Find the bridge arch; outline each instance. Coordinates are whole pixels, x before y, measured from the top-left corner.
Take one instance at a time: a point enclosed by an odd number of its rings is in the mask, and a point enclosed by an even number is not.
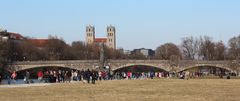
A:
[[[122,65],[117,67],[111,70],[115,72],[122,69],[127,68],[135,67],[139,66],[142,67],[153,68],[158,69],[166,72],[170,71],[165,68],[164,67],[164,66],[155,65],[151,64],[124,64],[126,65]]]
[[[12,69],[13,70],[17,71],[16,72],[28,70],[35,69],[43,68],[48,69],[48,66],[50,69],[53,68],[51,69],[56,68],[63,68],[67,69],[80,70],[81,68],[76,67],[72,66],[58,65],[14,65],[10,66]]]
[[[190,65],[192,66],[187,66],[187,67],[180,70],[180,71],[184,71],[190,69],[198,67],[211,67],[223,69],[227,70],[231,72],[232,70],[230,68],[223,66],[209,65]]]
[[[205,64],[207,65],[203,64],[204,65],[195,65],[189,66],[180,70],[179,72],[185,71],[189,70],[188,71],[192,69],[192,71],[199,72],[199,71],[203,72],[205,68],[205,72],[206,70],[209,74],[210,71],[210,74],[220,74],[218,73],[224,74],[230,72],[231,72],[233,71],[229,68],[222,65],[221,66],[219,65],[213,65]]]
[[[29,70],[36,69],[41,69],[42,68],[48,70],[46,69],[51,69],[49,70],[54,69],[58,69],[56,68],[61,69],[67,69],[78,70],[78,68],[71,67],[61,66],[35,66],[37,67],[26,68],[18,70],[17,71],[17,72]]]
[[[26,71],[29,71],[30,73],[31,78],[37,78],[37,75],[38,71],[44,71],[42,72],[51,71],[49,70],[54,71],[58,72],[58,70],[62,70],[66,71],[75,70],[73,71],[78,70],[77,68],[73,68],[64,66],[35,66],[37,67],[26,68],[19,70],[16,71],[18,75],[17,78],[19,79],[23,79],[26,74]]]

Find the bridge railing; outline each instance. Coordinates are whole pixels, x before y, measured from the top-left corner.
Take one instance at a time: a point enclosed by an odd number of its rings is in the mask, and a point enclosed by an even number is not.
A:
[[[83,63],[98,63],[101,61],[97,60],[63,60],[59,61],[29,61],[15,62],[10,64],[14,64],[19,65],[36,64],[66,64]],[[169,60],[129,60],[131,59],[127,60],[113,60],[109,59],[108,61],[107,59],[107,62],[112,63],[163,63],[168,64],[170,63]],[[194,60],[181,60],[179,64],[181,65],[188,64],[228,64],[233,62],[231,61],[210,61]]]
[[[35,64],[67,64],[82,63],[97,63],[100,61],[98,60],[64,60],[60,61],[29,61],[15,62],[14,62],[10,64],[20,65]]]
[[[167,60],[108,60],[108,62],[136,62],[151,63],[168,63],[171,61]],[[180,60],[180,63],[189,63],[190,64],[203,63],[210,64],[208,63],[217,64],[222,64],[232,62],[230,61],[212,61],[198,60]]]
[[[167,60],[134,60],[128,59],[130,60],[108,60],[108,62],[113,63],[166,63],[169,61]]]
[[[198,60],[181,60],[180,63],[183,64],[224,64],[231,63],[231,61],[212,61]]]

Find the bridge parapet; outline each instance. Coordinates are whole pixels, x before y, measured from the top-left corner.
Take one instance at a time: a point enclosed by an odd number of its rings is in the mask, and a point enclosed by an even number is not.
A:
[[[65,67],[75,69],[79,69],[77,70],[84,69],[95,69],[99,64],[99,60],[66,60],[62,61],[29,61],[19,62],[15,62],[11,64],[9,64],[9,68],[10,67],[15,70],[18,71],[28,69],[40,67]]]
[[[197,64],[195,63],[199,64],[202,63],[205,64],[203,63],[208,64],[223,64],[231,62],[232,61],[211,61],[197,60],[181,60],[180,63],[183,63],[187,64],[185,63],[190,64]]]
[[[182,60],[180,63],[181,66],[186,66],[194,64],[207,64],[205,65],[209,64],[214,65],[220,64],[223,65],[221,64],[227,65],[232,62],[230,61],[198,61],[186,60]]]
[[[168,60],[107,60],[106,63],[114,70],[121,68],[128,67],[128,66],[141,65],[151,66],[166,70],[166,71],[170,71],[175,68],[179,69],[176,71],[179,71],[190,68],[194,67],[203,66],[209,66],[220,67],[225,69],[232,70],[229,68],[232,61],[205,61],[187,60],[181,60],[177,63],[179,64],[174,64],[174,66],[171,64],[172,62]],[[98,66],[99,68],[100,64],[100,61],[98,60],[65,60],[61,61],[32,61],[16,62],[8,65],[14,65],[17,69],[18,70],[28,69],[38,67],[56,66],[72,68],[80,70],[81,69],[85,69],[89,68],[90,69],[94,68]]]
[[[84,63],[97,63],[100,61],[98,60],[64,60],[60,61],[29,61],[15,62],[10,64],[22,65],[35,64],[69,64]]]
[[[168,63],[168,60],[108,60],[108,62],[113,63]]]

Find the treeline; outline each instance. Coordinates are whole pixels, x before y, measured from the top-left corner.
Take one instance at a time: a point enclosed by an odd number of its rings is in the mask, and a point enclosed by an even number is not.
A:
[[[181,59],[188,60],[235,60],[240,58],[240,34],[239,36],[231,38],[228,42],[228,45],[225,45],[222,41],[214,42],[212,38],[207,36],[202,36],[194,38],[195,37],[187,37],[183,38],[181,44],[178,46],[172,43],[167,43],[158,47],[156,50],[156,55],[155,53],[156,58],[161,59],[167,59],[165,60],[171,59],[172,56],[177,56]]]
[[[176,58],[187,60],[234,60],[240,58],[240,35],[229,39],[227,46],[222,41],[214,42],[212,38],[207,36],[202,36],[194,38],[195,37],[187,37],[183,38],[181,44],[177,45],[170,43],[166,43],[157,47],[155,51],[155,55],[151,57],[147,57],[140,53],[132,53],[127,55],[123,53],[123,49],[112,49],[105,47],[105,58],[110,59],[157,59],[168,60]],[[5,42],[0,42],[0,59],[1,65],[5,63],[16,61],[37,61],[58,60],[76,60],[95,59],[99,59],[100,55],[100,47],[97,45],[88,45],[83,42],[79,41],[72,42],[69,46],[63,39],[56,36],[50,36],[46,44],[40,47],[36,47],[36,45],[32,43],[27,40],[16,41],[16,40]]]
[[[37,61],[56,60],[74,60],[95,59],[99,59],[100,53],[100,47],[97,45],[88,45],[83,42],[79,41],[72,42],[70,46],[61,38],[56,37],[58,36],[50,36],[46,43],[40,46],[36,47],[36,44],[33,43],[27,40],[15,41],[1,42],[0,53],[2,61],[9,61],[7,62],[16,61]],[[105,48],[105,54],[106,58],[118,59],[123,58],[124,58],[124,54],[118,50],[110,49],[106,47]]]

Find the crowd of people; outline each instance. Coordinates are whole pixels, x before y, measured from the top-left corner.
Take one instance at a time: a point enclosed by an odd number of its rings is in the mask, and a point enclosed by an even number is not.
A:
[[[81,81],[89,83],[95,84],[95,82],[98,78],[98,72],[94,70],[91,70],[87,69],[89,70],[84,70],[80,71],[76,70],[49,70],[43,71],[41,70],[37,71],[37,74],[32,74],[36,72],[31,72],[27,71],[23,74],[19,75],[18,75],[16,71],[8,72],[6,73],[4,78],[6,79],[8,84],[12,84],[10,83],[16,84],[17,78],[19,78],[23,75],[24,75],[24,80],[23,78],[24,83],[28,84],[33,83],[65,83],[73,81]],[[0,83],[2,82],[3,76],[0,72]],[[35,76],[35,75],[37,75],[37,81]]]
[[[158,78],[169,77],[169,73],[167,72],[156,72],[152,71],[146,72],[134,72],[129,71],[125,72],[118,72],[114,75],[115,77],[113,78],[118,79],[142,79],[149,78],[153,79],[154,77]]]
[[[12,73],[8,72],[6,76],[7,82],[9,84],[11,84],[11,82],[16,83],[17,76],[17,72],[15,71],[10,72]],[[0,85],[2,81],[4,78],[4,76],[1,72],[0,75]]]
[[[94,70],[89,70],[90,69],[86,70],[80,70],[82,71],[76,70],[54,70],[42,71],[38,71],[37,74],[38,80],[39,82],[50,83],[65,83],[73,81],[81,81],[89,83],[95,84],[95,80],[96,81],[98,76],[98,72]],[[29,77],[27,76],[25,76],[26,80],[26,83],[31,83],[31,81],[29,81]]]
[[[117,71],[114,73],[111,71],[102,70],[104,71],[89,70],[91,69],[83,70],[64,70],[58,69],[60,70],[44,70],[46,71],[41,70],[37,71],[37,76],[37,80],[33,81],[33,79],[36,79],[36,78],[33,78],[33,72],[26,71],[24,75],[24,83],[28,83],[27,84],[36,82],[39,83],[69,83],[73,81],[81,81],[85,83],[90,83],[95,84],[95,81],[100,80],[110,80],[117,79],[115,80],[134,79],[144,79],[151,78],[149,79],[158,78],[167,78],[176,77],[182,79],[187,79],[192,78],[203,77],[204,73],[183,71],[183,72],[176,73],[162,72],[151,71],[147,72],[141,72],[121,71]],[[18,76],[16,71],[12,71],[7,77],[6,76],[8,84],[12,83],[16,83],[17,76]],[[0,84],[4,75],[0,74]],[[228,79],[230,77],[229,75]]]
[[[46,71],[40,70],[36,72],[32,72],[26,71],[23,76],[24,76],[24,83],[28,84],[33,83],[69,83],[73,81],[81,81],[85,83],[90,83],[95,84],[96,81],[107,80],[111,80],[115,79],[119,80],[128,79],[144,79],[149,78],[153,79],[155,77],[161,78],[164,77],[169,77],[169,74],[166,72],[129,72],[131,71],[123,72],[118,72],[114,73],[110,71],[102,70],[103,71],[89,70],[91,69],[83,70],[64,70],[58,69],[60,70],[44,70]],[[19,78],[17,74],[17,72],[13,71],[7,76],[6,76],[8,84],[15,83],[16,83],[16,79]],[[3,76],[1,74],[0,76],[0,81]]]

